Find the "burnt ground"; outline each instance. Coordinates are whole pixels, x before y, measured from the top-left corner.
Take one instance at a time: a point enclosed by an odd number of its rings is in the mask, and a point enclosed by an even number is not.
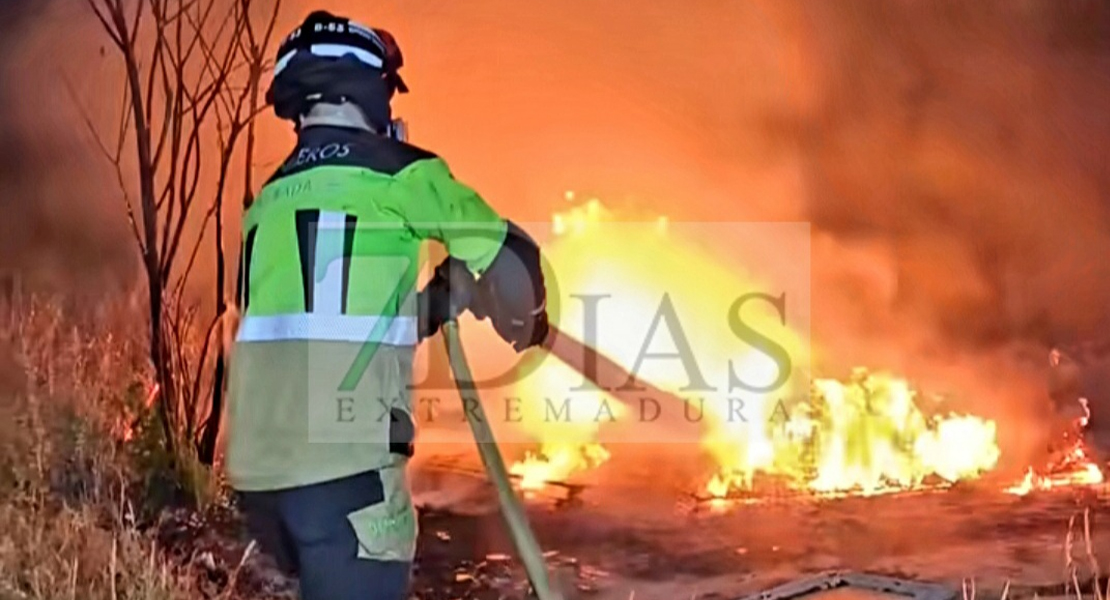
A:
[[[834,569],[855,570],[959,585],[964,578],[975,578],[979,598],[997,599],[1008,580],[1010,598],[1063,595],[1069,521],[1074,520],[1072,553],[1081,582],[1091,573],[1083,530],[1085,512],[1090,521],[1092,553],[1110,561],[1110,489],[1059,490],[1020,497],[1002,494],[993,482],[938,492],[818,501],[797,497],[783,497],[756,504],[736,504],[717,511],[692,499],[693,484],[675,476],[661,459],[600,468],[572,502],[566,502],[567,490],[558,488],[528,498],[529,514],[538,539],[563,588],[582,598],[612,599],[737,598],[803,575]],[[438,457],[416,464],[414,486],[420,513],[421,533],[413,596],[425,600],[524,598],[527,587],[499,513],[493,488],[485,480],[475,456],[464,454],[449,462]],[[295,583],[276,574],[265,557],[253,553],[238,569],[247,542],[233,510],[222,507],[203,517],[185,514],[169,515],[159,527],[163,546],[183,562],[192,565],[216,597],[232,579],[243,598],[295,598]]]
[[[573,558],[579,568],[574,582],[586,588],[585,595],[609,599],[645,598],[740,597],[802,575],[835,569],[857,570],[959,585],[964,578],[975,578],[981,597],[997,597],[1008,580],[1011,597],[1063,594],[1069,522],[1073,522],[1072,554],[1081,583],[1090,574],[1083,520],[1089,521],[1091,552],[1110,561],[1110,490],[1088,488],[1036,493],[1023,497],[1004,494],[996,481],[936,492],[816,501],[799,497],[782,497],[756,504],[735,504],[719,510],[695,501],[683,486],[670,488],[649,475],[663,471],[660,461],[648,461],[645,475],[589,486],[571,503],[565,503],[566,490],[555,489],[529,499],[530,516],[542,547],[551,554],[552,564]],[[418,497],[426,506],[424,555],[475,560],[488,555],[513,554],[489,487],[478,470],[469,476],[453,468],[447,474],[430,460],[417,479]],[[437,505],[444,489],[455,490],[447,506]]]

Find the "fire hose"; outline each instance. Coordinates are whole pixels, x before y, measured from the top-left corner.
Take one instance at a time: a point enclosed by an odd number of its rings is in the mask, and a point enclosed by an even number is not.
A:
[[[451,320],[443,324],[443,334],[451,367],[457,388],[464,404],[464,411],[486,471],[497,491],[500,505],[515,547],[538,600],[561,600],[565,597],[552,583],[547,570],[542,551],[534,535],[521,501],[512,486],[510,477],[483,408],[460,339],[457,321]],[[550,334],[543,344],[544,350],[560,360],[601,388],[610,390],[617,398],[632,403],[631,392],[625,393],[609,384],[618,380],[625,383],[623,389],[636,391],[638,397],[652,397],[678,403],[683,402],[673,395],[644,382],[587,344],[561,331],[552,324]]]
[[[463,401],[465,413],[487,473],[496,488],[503,514],[519,557],[525,569],[536,597],[540,600],[563,600],[563,595],[551,584],[542,552],[535,537],[520,499],[513,489],[507,469],[484,411],[460,340],[457,323],[452,320],[443,324],[443,332],[450,363],[458,391]]]

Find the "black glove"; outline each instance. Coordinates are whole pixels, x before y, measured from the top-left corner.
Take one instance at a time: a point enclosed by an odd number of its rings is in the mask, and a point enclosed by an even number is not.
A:
[[[496,332],[518,352],[543,343],[547,337],[549,330],[548,316],[546,309],[546,290],[541,264],[539,247],[529,235],[510,221],[505,242],[490,266],[478,281],[475,297],[470,308],[479,319],[489,317]]]
[[[422,340],[437,333],[444,323],[454,320],[471,306],[475,294],[476,280],[463,261],[449,256],[435,270],[432,278],[423,290],[417,294],[418,314],[418,338]]]

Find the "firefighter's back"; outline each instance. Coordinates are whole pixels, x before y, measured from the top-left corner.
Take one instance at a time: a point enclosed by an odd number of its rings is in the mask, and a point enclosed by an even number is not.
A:
[[[405,171],[421,161],[439,161],[432,153],[368,132],[344,127],[316,126],[301,130],[296,148],[263,189],[244,217],[240,296],[242,317],[237,338],[230,391],[228,473],[236,489],[276,489],[313,484],[393,464],[404,456],[398,450],[412,430],[408,381],[417,334],[414,291],[421,240],[403,217],[403,206],[420,200],[421,168]]]

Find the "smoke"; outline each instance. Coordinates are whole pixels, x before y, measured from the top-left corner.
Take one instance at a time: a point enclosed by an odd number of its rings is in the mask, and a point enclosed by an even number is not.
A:
[[[371,13],[350,3],[351,15],[394,30],[406,51],[413,94],[399,99],[400,112],[411,119],[417,141],[443,153],[462,176],[517,219],[544,219],[563,189],[585,189],[609,199],[631,195],[674,218],[712,221],[749,218],[810,220],[828,248],[871,248],[864,255],[893,269],[894,295],[886,309],[925,324],[959,346],[990,347],[1015,341],[1064,342],[1093,334],[1106,325],[1110,282],[1100,256],[1110,240],[1105,202],[1110,172],[1104,161],[1110,118],[1102,108],[1110,98],[1110,9],[1100,2],[942,3],[860,0],[844,3],[659,3],[634,9],[583,2],[530,4],[485,0],[454,6],[417,2],[385,2]],[[821,270],[840,271],[840,266],[817,254]],[[294,22],[308,6],[294,6],[287,16]]]
[[[0,249],[0,259],[7,278],[15,277],[10,272],[13,266],[7,257],[12,253],[12,235],[17,228],[10,225],[20,220],[17,204],[23,190],[27,188],[31,175],[30,163],[21,149],[23,138],[17,122],[10,118],[0,118],[0,204],[0,213],[3,217],[0,221],[0,239],[4,245]],[[6,56],[12,51],[14,34],[21,22],[25,20],[32,2],[7,2],[0,11],[0,56]],[[4,91],[12,89],[10,69],[5,65],[0,65],[0,101],[0,115],[10,115],[12,100]]]
[[[631,202],[682,221],[803,220],[813,223],[813,335],[825,368],[837,375],[856,364],[895,369],[967,399],[978,412],[1026,414],[1043,399],[1047,346],[1103,336],[1110,305],[1110,225],[1107,215],[1110,169],[1105,160],[1110,132],[1110,8],[1097,0],[979,3],[870,0],[795,2],[600,3],[578,0],[555,2],[392,0],[373,4],[336,0],[327,8],[393,31],[406,53],[405,77],[413,92],[397,99],[397,113],[409,119],[414,140],[446,157],[458,176],[478,189],[502,212],[522,222],[546,220],[567,188],[598,195],[610,203]],[[75,111],[59,109],[61,126],[39,127],[42,97],[65,97],[40,65],[51,57],[50,28],[8,17],[0,130],[5,154],[0,167],[0,236],[6,268],[82,272],[133,252],[125,223],[110,193],[86,202],[82,190],[115,188]],[[103,62],[94,21],[68,19],[75,32],[65,71],[74,77]],[[289,127],[265,116],[256,161],[263,172],[282,159],[290,144]],[[278,30],[287,31],[319,3],[285,0]],[[40,41],[32,53],[10,48],[28,38]],[[112,99],[119,81],[107,79],[100,89]],[[17,2],[23,13],[41,2]]]
[[[1110,186],[1110,170],[1101,158],[1110,139],[1110,120],[1101,108],[1110,98],[1110,45],[1097,32],[1110,26],[1110,9],[1101,3],[924,4],[853,3],[838,27],[817,26],[826,15],[814,15],[814,31],[824,72],[843,74],[828,82],[825,106],[806,120],[805,152],[812,180],[807,211],[816,226],[844,241],[883,240],[894,253],[898,279],[895,307],[912,319],[929,322],[953,340],[982,347],[1020,339],[1045,343],[1070,342],[1106,328],[1110,279],[1102,256],[1110,242],[1105,198]]]
[[[58,31],[67,31],[67,43],[80,42],[80,29],[66,26],[65,19],[45,0],[14,0],[0,5],[0,276],[6,288],[17,285],[29,291],[49,291],[87,297],[105,294],[105,286],[122,284],[135,258],[113,174],[106,175],[103,160],[81,135],[85,129],[75,102],[58,79],[63,67],[69,60],[88,64],[87,55],[97,56],[95,45],[90,53],[80,53],[77,46],[59,45]]]
[[[611,200],[630,197],[677,220],[804,220],[813,223],[813,337],[823,357],[818,367],[839,375],[855,365],[892,369],[921,381],[924,388],[959,397],[961,407],[1001,419],[1007,447],[1031,431],[1046,398],[1047,348],[1104,335],[1110,304],[1110,265],[1099,258],[1110,249],[1107,206],[1110,79],[1110,9],[1100,2],[930,3],[872,0],[832,3],[653,3],[630,8],[584,2],[526,4],[486,0],[456,5],[388,2],[369,15],[351,5],[354,16],[394,30],[407,53],[413,95],[399,102],[419,141],[444,154],[462,176],[514,217],[544,219],[563,189],[581,189]]]
[[[832,294],[827,304],[816,303],[817,323],[835,331],[847,315],[875,330],[866,336],[841,328],[836,334],[889,341],[873,347],[871,354],[900,362],[906,369],[945,374],[964,390],[978,391],[980,411],[1029,420],[1046,397],[1046,352],[1050,346],[1104,338],[1110,310],[1110,266],[1100,259],[1110,248],[1110,229],[1106,202],[1110,171],[1103,157],[1110,137],[1110,120],[1102,108],[1110,99],[1110,46],[1104,33],[1110,25],[1110,8],[1094,1],[1064,4],[1038,2],[981,4],[856,2],[845,5],[812,5],[808,15],[816,72],[823,73],[823,103],[799,122],[808,180],[807,215],[824,236],[821,243],[828,253],[814,257],[817,273],[844,275],[843,263],[879,265],[888,282],[887,295],[862,302]],[[1087,394],[1106,389],[1110,371],[1090,365]],[[1097,416],[1110,411],[1110,398],[1092,396]]]

